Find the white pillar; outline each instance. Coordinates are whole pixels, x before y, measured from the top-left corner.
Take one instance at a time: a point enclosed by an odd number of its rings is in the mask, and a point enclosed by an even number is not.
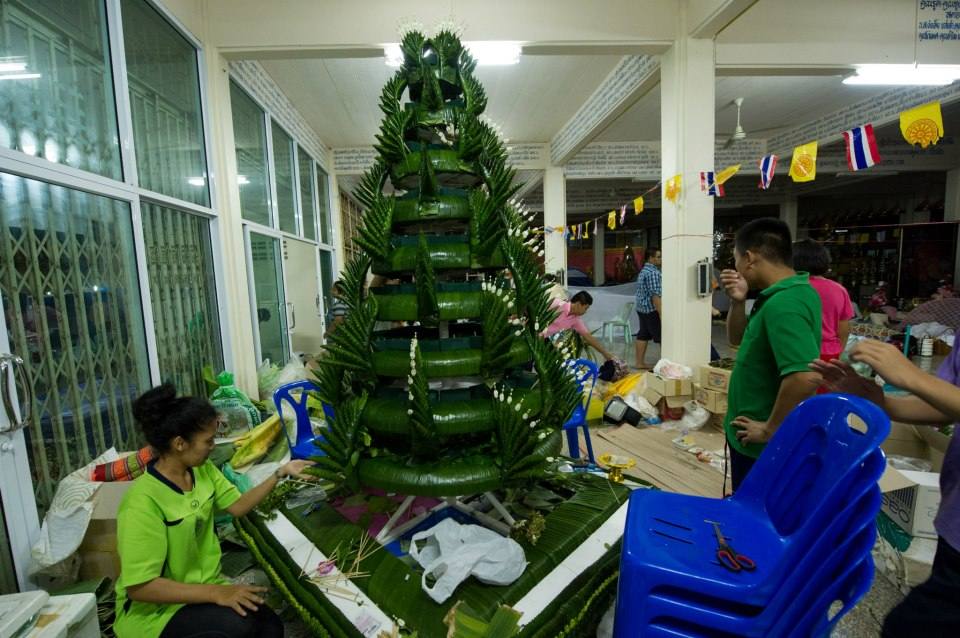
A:
[[[597,224],[597,230],[592,237],[593,241],[593,254],[594,286],[602,286],[605,282],[605,233],[607,228],[605,224]]]
[[[548,166],[545,171],[543,184],[544,198],[544,226],[549,227],[566,227],[566,194],[563,167],[557,166]],[[564,237],[564,232],[545,232],[545,273],[557,274],[558,270],[561,274],[561,280],[566,287],[567,259],[567,243]]]
[[[711,257],[714,219],[714,200],[699,190],[698,172],[714,169],[715,109],[714,41],[682,37],[661,57],[661,144],[663,185],[674,175],[681,174],[683,187],[675,204],[663,195],[661,248],[663,255],[663,332],[662,357],[694,367],[708,362],[711,337],[710,297],[698,297],[696,293],[696,262]]]
[[[947,172],[946,177],[944,219],[946,221],[955,221],[960,220],[960,167]],[[954,288],[960,283],[960,224],[957,224],[956,241],[954,275]]]
[[[785,222],[788,226],[792,237],[794,241],[798,240],[798,200],[795,198],[790,198],[780,203],[779,208],[779,219]]]

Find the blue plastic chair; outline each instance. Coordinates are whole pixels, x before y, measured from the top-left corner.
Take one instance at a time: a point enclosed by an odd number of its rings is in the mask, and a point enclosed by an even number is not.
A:
[[[589,381],[589,391],[585,401],[583,400],[576,406],[567,422],[563,424],[563,429],[566,434],[570,454],[573,459],[580,459],[578,428],[583,428],[589,462],[596,465],[588,426],[586,422],[587,413],[592,395],[600,370],[595,362],[585,359],[567,360],[565,365],[574,371],[575,377],[578,384],[578,389],[582,397],[586,385]]]
[[[706,626],[710,635],[761,635],[774,619],[777,606],[789,605],[802,589],[822,591],[825,584],[810,581],[824,575],[813,570],[809,559],[813,550],[832,557],[837,538],[870,526],[879,506],[877,481],[885,466],[879,446],[889,432],[889,418],[873,404],[853,397],[824,395],[805,401],[787,418],[736,494],[730,499],[712,499],[651,491],[639,491],[632,493],[624,538],[615,622],[615,637],[643,635],[702,635]],[[715,560],[716,540],[712,526],[705,521],[718,521],[731,544],[754,559],[758,566],[754,572],[730,573]],[[862,556],[839,556],[848,568],[861,560]],[[847,420],[853,414],[866,427],[857,428]],[[833,539],[831,547],[823,536]]]
[[[283,402],[289,403],[296,417],[296,439],[291,442],[286,426],[282,430],[287,437],[292,459],[308,459],[312,457],[326,455],[321,449],[315,445],[315,441],[325,441],[322,435],[314,435],[308,413],[307,404],[309,392],[319,389],[314,383],[308,380],[289,383],[278,387],[273,394],[273,398],[278,414],[283,414]],[[328,418],[332,418],[332,410],[328,410],[328,406],[324,405],[324,411]],[[298,390],[299,396],[294,395]]]

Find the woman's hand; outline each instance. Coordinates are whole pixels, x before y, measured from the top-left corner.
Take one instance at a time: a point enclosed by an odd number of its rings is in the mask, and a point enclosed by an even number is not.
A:
[[[245,585],[217,585],[213,597],[213,602],[219,606],[228,607],[232,609],[241,616],[247,616],[247,610],[255,612],[265,601],[259,594],[268,590],[264,587]]]
[[[810,368],[823,376],[823,383],[830,391],[839,393],[850,394],[869,400],[882,408],[884,404],[884,397],[882,389],[871,379],[861,376],[848,363],[838,360],[827,361],[817,360],[810,364]]]
[[[853,361],[867,363],[887,382],[901,389],[910,390],[915,382],[926,374],[910,362],[899,349],[892,345],[869,339],[859,342],[850,353],[850,357]]]
[[[730,299],[736,302],[745,302],[749,291],[749,287],[745,279],[736,270],[730,269],[726,269],[721,272],[720,278],[721,283]]]
[[[302,473],[307,468],[313,466],[315,462],[307,460],[292,460],[278,469],[278,478],[289,477],[294,477],[307,480],[313,479],[315,477]]]

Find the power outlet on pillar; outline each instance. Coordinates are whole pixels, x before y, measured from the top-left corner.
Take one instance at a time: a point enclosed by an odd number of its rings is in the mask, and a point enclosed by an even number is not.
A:
[[[697,296],[702,297],[711,296],[713,291],[712,280],[712,265],[707,258],[696,263],[697,283]]]

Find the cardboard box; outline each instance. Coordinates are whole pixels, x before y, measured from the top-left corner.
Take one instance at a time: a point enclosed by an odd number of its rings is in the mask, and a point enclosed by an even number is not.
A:
[[[880,486],[882,493],[882,509],[895,523],[912,536],[936,539],[937,535],[933,525],[940,503],[941,497],[939,485],[940,474],[933,472],[900,471],[888,466],[880,481]]]
[[[692,395],[684,395],[682,396],[672,396],[663,398],[658,407],[661,417],[665,421],[669,421],[678,420],[682,418],[684,414],[684,404],[693,399]]]
[[[693,395],[695,400],[706,408],[710,412],[714,414],[726,414],[727,410],[727,393],[713,390],[706,388],[699,384],[694,384],[694,391]]]
[[[692,395],[692,381],[689,379],[666,379],[656,375],[650,374],[645,377],[646,383],[646,387],[655,391],[664,397],[672,397],[677,396]]]
[[[81,561],[79,576],[81,580],[109,577],[115,581],[120,575],[120,560],[117,550],[117,513],[123,497],[132,484],[132,480],[103,483],[92,498],[94,505],[92,517],[78,551]]]
[[[703,388],[724,393],[728,392],[729,388],[729,383],[732,370],[718,368],[708,365],[703,365],[700,370],[700,384]]]
[[[653,389],[649,388],[645,388],[640,395],[649,402],[652,407],[657,407],[663,398],[663,395]]]

